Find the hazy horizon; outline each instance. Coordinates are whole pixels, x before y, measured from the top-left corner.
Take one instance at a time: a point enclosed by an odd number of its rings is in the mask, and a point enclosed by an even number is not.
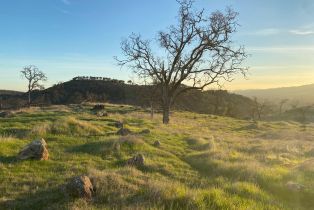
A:
[[[130,2],[122,1],[102,1],[98,0],[88,1],[61,0],[47,1],[33,0],[32,3],[13,0],[9,1],[3,1],[0,10],[1,17],[0,22],[3,31],[0,35],[0,89],[25,91],[25,83],[20,77],[19,73],[22,67],[32,64],[37,66],[48,75],[47,87],[60,81],[66,81],[76,76],[101,76],[129,80],[133,74],[129,71],[116,66],[113,56],[121,55],[120,44],[121,40],[133,32],[142,34],[147,39],[155,38],[157,32],[176,22],[177,5],[176,1],[151,1],[138,0]],[[262,1],[248,1],[224,0],[219,2],[210,0],[196,0],[196,6],[210,11],[221,10],[227,6],[231,6],[240,13],[239,18],[240,27],[234,38],[237,44],[244,45],[251,56],[247,59],[247,65],[251,67],[247,79],[239,76],[231,83],[225,83],[224,88],[230,90],[259,89],[305,85],[314,83],[314,24],[313,20],[314,2],[309,0],[293,1],[285,1],[281,0],[274,2],[270,0]]]

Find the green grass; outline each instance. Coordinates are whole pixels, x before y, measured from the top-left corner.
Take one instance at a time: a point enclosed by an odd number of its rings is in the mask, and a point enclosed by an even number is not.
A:
[[[148,113],[136,107],[106,104],[110,116],[99,118],[89,111],[91,104],[84,105],[58,106],[28,109],[15,113],[14,117],[7,119],[0,119],[0,209],[163,209],[311,209],[314,205],[314,127],[310,123],[305,131],[295,122],[259,122],[257,126],[251,126],[252,122],[224,117],[183,112],[172,113],[170,125],[162,125],[160,114],[151,119]],[[70,198],[64,192],[64,185],[71,177],[84,174],[89,175],[97,189],[92,201]],[[47,161],[17,161],[15,157],[21,148],[36,138],[45,138],[51,158]],[[112,126],[113,121],[122,121],[128,129],[136,133],[144,129],[150,129],[151,134],[133,135],[122,137],[114,135],[118,129]],[[126,160],[139,153],[145,155],[145,166],[136,168],[125,166]],[[152,146],[156,140],[161,142],[160,148]],[[301,189],[293,188],[287,183],[292,183]]]

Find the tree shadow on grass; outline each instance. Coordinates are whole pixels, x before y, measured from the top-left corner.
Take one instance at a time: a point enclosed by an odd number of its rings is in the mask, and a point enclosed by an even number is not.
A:
[[[0,163],[9,164],[16,163],[18,161],[16,157],[17,156],[0,156]]]
[[[112,142],[108,141],[97,141],[99,142],[94,142],[86,143],[81,145],[77,145],[70,148],[66,149],[66,152],[73,153],[84,153],[94,155],[103,155],[104,153],[112,148]]]
[[[10,200],[0,201],[0,209],[13,210],[24,210],[28,209],[33,210],[54,209],[64,209],[66,203],[70,201],[68,197],[65,194],[61,186],[57,186],[57,187],[47,189],[39,190],[34,193],[27,193],[23,194],[17,198],[15,199]]]

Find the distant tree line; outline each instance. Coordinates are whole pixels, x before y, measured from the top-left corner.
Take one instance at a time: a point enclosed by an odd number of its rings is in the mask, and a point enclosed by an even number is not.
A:
[[[72,80],[76,81],[83,80],[93,80],[104,81],[118,83],[124,84],[125,83],[124,80],[111,79],[111,78],[104,77],[100,77],[86,76],[76,76],[78,77],[74,77]]]

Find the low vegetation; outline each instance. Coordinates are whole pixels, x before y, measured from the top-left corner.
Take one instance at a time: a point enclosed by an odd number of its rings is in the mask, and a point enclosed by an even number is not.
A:
[[[314,126],[310,122],[304,130],[301,123],[292,121],[254,122],[218,116],[185,112],[173,112],[171,124],[163,126],[160,114],[156,114],[151,120],[150,113],[132,106],[106,104],[105,107],[110,116],[100,117],[91,112],[92,104],[84,105],[54,106],[42,108],[33,108],[15,112],[12,118],[0,118],[0,209],[151,209],[311,209],[314,205],[313,197],[314,193],[314,169]],[[70,198],[65,192],[64,187],[70,178],[82,175],[86,175],[90,177],[95,189],[92,200]],[[45,138],[49,152],[49,160],[45,161],[28,160],[20,161],[16,159],[18,152],[31,141],[39,138]],[[129,166],[125,164],[127,160],[137,154],[143,154],[146,163],[142,166]],[[117,121],[122,122],[133,134],[125,136],[116,135],[118,128],[113,125]],[[145,129],[150,129],[149,133],[140,133]],[[160,146],[153,146],[156,141],[160,142]]]

